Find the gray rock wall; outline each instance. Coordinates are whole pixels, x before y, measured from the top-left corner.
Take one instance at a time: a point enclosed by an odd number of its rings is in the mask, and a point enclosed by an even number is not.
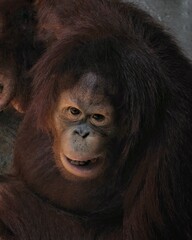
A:
[[[124,0],[124,2],[132,2],[136,4],[148,12],[162,23],[176,38],[179,45],[183,50],[183,51],[192,61],[192,0],[129,0],[131,1]]]

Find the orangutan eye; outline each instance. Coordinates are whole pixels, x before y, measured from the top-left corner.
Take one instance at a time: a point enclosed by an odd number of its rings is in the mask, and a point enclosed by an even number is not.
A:
[[[79,121],[83,116],[82,112],[78,108],[69,106],[70,107],[66,107],[62,109],[61,118],[61,119],[69,121]]]
[[[70,107],[69,110],[71,114],[76,116],[80,114],[82,112],[80,110],[74,107]]]
[[[96,114],[92,115],[92,117],[95,121],[100,122],[101,122],[105,120],[105,117],[103,115],[99,114]]]

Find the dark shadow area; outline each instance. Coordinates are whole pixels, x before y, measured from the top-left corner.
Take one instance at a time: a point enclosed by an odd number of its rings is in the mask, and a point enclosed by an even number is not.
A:
[[[19,123],[20,123],[22,118],[21,115],[12,109],[8,109],[0,113],[0,173],[7,171],[11,163],[12,156],[13,152],[14,141],[16,136],[17,131],[19,127]]]

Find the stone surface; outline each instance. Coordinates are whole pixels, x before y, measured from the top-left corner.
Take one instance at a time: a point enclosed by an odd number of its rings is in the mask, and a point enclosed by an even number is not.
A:
[[[187,55],[192,61],[192,0],[129,0],[131,1],[124,0],[124,2],[132,2],[139,6],[148,12],[154,17],[160,21],[164,26],[166,26],[168,32],[172,32],[173,37],[174,35],[179,45],[183,50],[184,54]]]

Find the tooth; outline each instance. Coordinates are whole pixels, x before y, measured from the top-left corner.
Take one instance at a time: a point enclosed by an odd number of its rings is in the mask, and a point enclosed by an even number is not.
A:
[[[70,160],[71,164],[79,166],[79,165],[82,166],[86,164],[86,161],[79,161],[71,160],[71,162]]]
[[[85,161],[70,160],[70,161],[72,165],[81,166],[88,165],[90,163],[95,163],[97,160],[97,158],[95,158]]]
[[[78,165],[78,162],[77,161],[73,161],[72,159],[71,164],[76,165]]]
[[[79,165],[85,165],[86,162],[85,161],[81,161],[80,163],[79,161]]]

